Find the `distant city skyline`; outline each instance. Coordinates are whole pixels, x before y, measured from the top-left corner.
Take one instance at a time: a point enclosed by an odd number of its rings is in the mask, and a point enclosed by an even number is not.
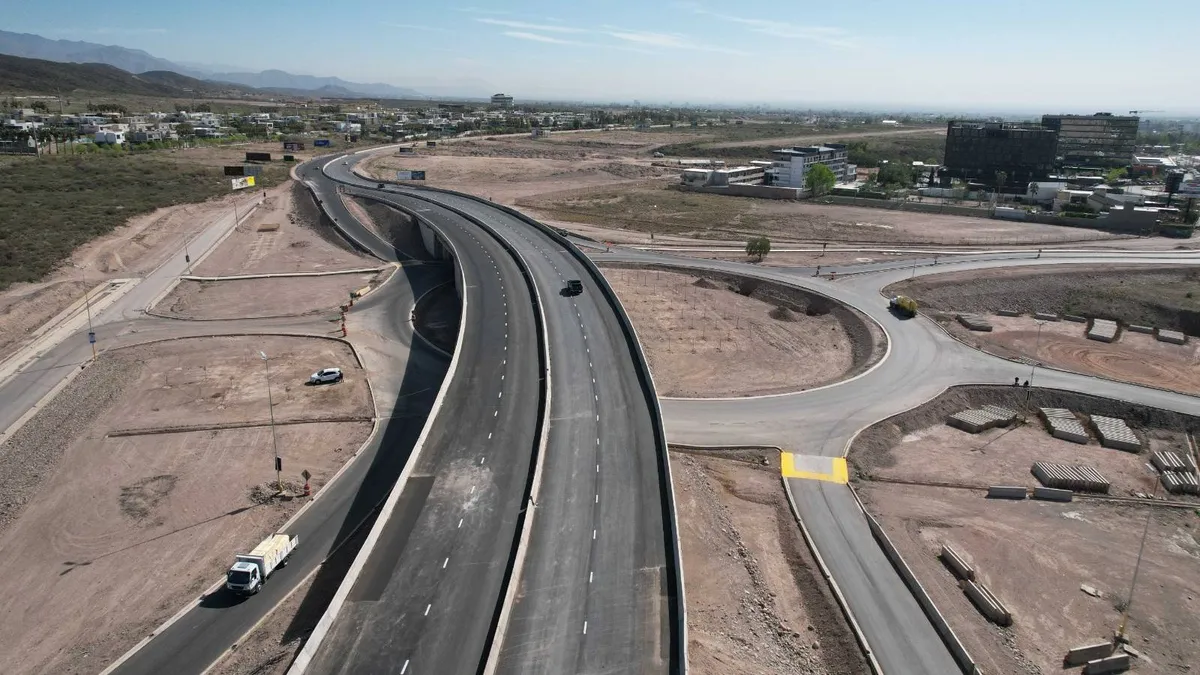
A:
[[[200,4],[113,0],[97,15],[94,5],[77,0],[61,0],[52,14],[30,7],[8,11],[3,30],[129,47],[180,63],[250,71],[271,69],[364,82],[381,82],[442,95],[455,88],[481,96],[487,88],[527,100],[642,101],[648,103],[737,104],[956,112],[1038,113],[1155,110],[1178,116],[1200,114],[1200,89],[1188,84],[1188,49],[1200,20],[1200,3],[1177,3],[1170,8],[1170,19],[1109,0],[1041,2],[1018,0],[1003,5],[969,4],[928,9],[873,0],[798,7],[733,6],[704,1],[648,3],[618,0],[600,5],[527,0],[517,3],[482,0],[446,7],[428,3],[400,8],[381,0],[365,0],[340,10],[312,0],[297,0],[270,12],[226,0]]]

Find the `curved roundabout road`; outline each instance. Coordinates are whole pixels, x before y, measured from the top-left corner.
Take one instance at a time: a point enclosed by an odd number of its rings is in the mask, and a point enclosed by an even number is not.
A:
[[[926,317],[903,321],[888,311],[881,289],[915,275],[1009,266],[1099,263],[1200,265],[1195,252],[1017,252],[961,259],[896,262],[887,269],[829,280],[811,277],[811,273],[724,261],[680,257],[644,251],[592,251],[594,260],[661,265],[696,270],[712,270],[762,278],[822,293],[864,312],[888,334],[888,354],[869,371],[848,381],[798,393],[748,398],[716,399],[663,399],[662,406],[669,441],[695,446],[776,445],[792,453],[784,462],[785,483],[800,517],[880,667],[884,673],[948,673],[960,671],[936,631],[873,538],[859,504],[848,486],[844,457],[856,433],[870,425],[931,400],[951,386],[965,384],[1011,384],[1015,376],[1026,374],[1029,367],[973,349],[954,339]],[[1037,374],[1036,385],[1103,396],[1186,413],[1200,414],[1200,398],[1042,367]]]

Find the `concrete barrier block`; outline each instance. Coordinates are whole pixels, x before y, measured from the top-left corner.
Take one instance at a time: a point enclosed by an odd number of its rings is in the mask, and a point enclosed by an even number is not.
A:
[[[1077,315],[1064,314],[1062,318],[1067,321],[1079,323],[1087,323],[1088,319],[1086,317]]]
[[[1083,670],[1084,675],[1099,675],[1110,673],[1124,672],[1130,668],[1130,655],[1123,653],[1108,657],[1087,662]]]
[[[972,331],[991,332],[993,328],[990,322],[983,316],[979,314],[964,313],[956,314],[956,320],[965,327]]]
[[[958,579],[962,579],[974,581],[976,577],[974,569],[956,552],[949,545],[943,545],[940,557],[947,566]]]
[[[1033,493],[1033,498],[1043,500],[1065,502],[1071,502],[1073,499],[1073,493],[1071,490],[1043,487],[1035,487]]]
[[[1099,319],[1095,319],[1087,332],[1087,338],[1090,339],[1107,343],[1111,343],[1117,339],[1118,331],[1118,325],[1113,321]]]
[[[1027,496],[1027,489],[1022,486],[989,486],[987,496],[989,498],[1024,500]]]
[[[1095,644],[1076,647],[1069,650],[1063,660],[1063,667],[1065,668],[1082,665],[1094,660],[1105,658],[1113,654],[1115,650],[1115,644],[1110,642],[1104,642]]]
[[[1002,309],[997,311],[998,316],[1012,317],[1017,317],[1021,316],[1021,312],[1017,310],[1010,310]]]
[[[1155,337],[1160,341],[1176,344],[1185,344],[1186,340],[1186,336],[1182,332],[1170,330],[1162,330],[1160,329]]]
[[[992,622],[1002,626],[1012,625],[1012,616],[999,600],[980,584],[972,581],[962,581],[962,587],[964,592],[981,613]]]
[[[1035,312],[1033,316],[1036,320],[1047,321],[1052,321],[1056,322],[1059,321],[1059,317],[1056,313],[1039,312]]]
[[[1126,328],[1132,332],[1146,334],[1150,334],[1154,333],[1154,328],[1149,326],[1135,325],[1130,325]]]

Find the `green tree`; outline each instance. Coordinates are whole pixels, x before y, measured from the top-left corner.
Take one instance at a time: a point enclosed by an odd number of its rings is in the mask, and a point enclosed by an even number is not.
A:
[[[823,164],[816,164],[807,170],[805,178],[805,185],[813,197],[819,196],[827,193],[836,183],[836,176],[830,168]]]
[[[1105,179],[1107,183],[1113,183],[1127,177],[1129,171],[1125,168],[1115,168],[1106,173]]]
[[[994,176],[997,193],[998,194],[1007,182],[1008,176],[1006,172],[1002,171],[996,171]]]
[[[769,238],[760,236],[749,239],[746,245],[746,252],[748,256],[756,256],[760,263],[770,251],[771,245]]]
[[[906,188],[912,185],[912,172],[910,167],[898,162],[890,162],[881,166],[876,177],[877,182],[885,187],[899,187]]]

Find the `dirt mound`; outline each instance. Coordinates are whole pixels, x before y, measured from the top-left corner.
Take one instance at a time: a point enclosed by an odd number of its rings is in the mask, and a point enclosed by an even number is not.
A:
[[[706,278],[702,277],[693,282],[693,286],[701,288],[715,290],[720,288],[720,286]]]
[[[156,506],[173,491],[177,482],[177,476],[165,474],[145,478],[129,486],[122,486],[118,499],[122,513],[136,520],[144,520],[152,514]]]
[[[768,313],[772,318],[781,321],[790,322],[794,322],[798,320],[797,316],[786,306],[778,305]]]
[[[282,493],[279,488],[279,484],[275,481],[271,481],[253,486],[249,492],[249,500],[258,505],[268,504],[281,498],[281,494],[285,496],[284,498],[298,496],[303,494],[304,483],[285,480],[282,483]]]

